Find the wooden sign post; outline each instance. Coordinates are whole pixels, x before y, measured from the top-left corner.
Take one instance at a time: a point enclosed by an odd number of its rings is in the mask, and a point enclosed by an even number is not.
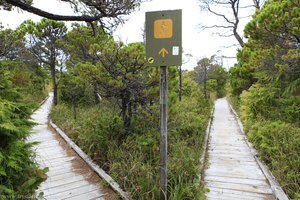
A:
[[[160,66],[160,200],[167,200],[168,197],[167,192],[167,151],[167,121],[168,117],[167,110],[168,95],[167,72],[167,66],[180,66],[182,63],[182,10],[173,10],[167,11],[146,12],[146,58],[148,66]]]

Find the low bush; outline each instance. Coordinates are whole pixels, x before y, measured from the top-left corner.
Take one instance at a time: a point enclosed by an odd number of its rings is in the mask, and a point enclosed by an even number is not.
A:
[[[300,148],[300,128],[280,121],[264,121],[254,123],[248,133],[249,139],[255,146],[258,151],[260,156],[268,166],[271,170],[273,174],[282,187],[292,199],[296,199],[300,198],[300,176],[299,172],[300,166],[300,160],[299,156]]]
[[[279,89],[270,85],[266,86],[259,84],[255,84],[248,90],[243,92],[241,96],[240,109],[240,114],[244,125],[245,131],[248,137],[258,151],[261,159],[266,163],[284,190],[292,199],[296,199],[300,198],[300,176],[299,172],[300,166],[300,160],[299,156],[300,150],[300,129],[299,125],[300,109],[299,105],[295,99],[281,95]]]

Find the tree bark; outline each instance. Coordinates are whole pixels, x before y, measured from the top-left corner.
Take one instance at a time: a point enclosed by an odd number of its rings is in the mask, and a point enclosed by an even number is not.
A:
[[[94,80],[93,85],[93,92],[95,100],[95,103],[98,104],[100,103],[100,100],[98,94],[98,86],[96,82]]]
[[[203,86],[203,90],[204,98],[207,99],[207,93],[206,86],[207,72],[207,66],[204,66],[204,77]]]
[[[58,85],[56,83],[52,83],[55,84],[53,88],[53,95],[54,93],[53,98],[53,104],[56,106],[58,103],[58,99],[57,95]]]
[[[233,31],[234,35],[241,47],[244,47],[244,42],[240,35],[238,34],[237,29],[238,28],[234,28]]]
[[[231,5],[232,9],[235,19],[234,23],[233,32],[234,35],[241,47],[245,46],[244,45],[244,41],[243,40],[237,31],[238,26],[239,22],[239,15],[238,17],[239,9],[240,9],[239,6],[240,1],[238,0],[234,1]]]
[[[125,94],[123,94],[122,103],[122,115],[123,125],[125,128],[129,128],[129,127],[131,123],[131,106],[129,100],[130,96],[129,98],[128,92],[125,92]]]
[[[53,104],[56,105],[57,105],[58,101],[57,95],[58,85],[56,81],[56,77],[55,64],[55,60],[53,61],[52,59],[50,68],[52,81],[53,87]]]

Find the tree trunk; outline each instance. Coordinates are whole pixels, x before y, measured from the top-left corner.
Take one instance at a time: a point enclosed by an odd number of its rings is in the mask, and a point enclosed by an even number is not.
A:
[[[207,66],[204,66],[204,74],[203,89],[203,93],[206,100],[207,98],[206,83],[207,75]]]
[[[55,60],[54,63],[52,61],[50,68],[52,80],[53,88],[53,104],[56,105],[57,105],[58,101],[57,98],[57,94],[58,86],[56,82],[56,78],[55,65]]]
[[[128,94],[124,94],[123,98],[122,99],[122,115],[123,125],[125,128],[129,128],[129,127],[131,123],[131,106],[129,100],[129,96]]]
[[[98,86],[96,82],[94,80],[93,85],[93,92],[95,100],[95,103],[97,104],[101,103],[100,102],[98,94]]]
[[[244,42],[240,35],[239,35],[237,31],[237,27],[235,28],[234,28],[233,32],[235,37],[242,48],[243,46],[244,48]]]
[[[55,85],[53,87],[53,104],[56,105],[58,104],[58,96],[57,98],[58,94],[57,96],[58,86],[55,82]]]
[[[244,42],[242,38],[237,31],[238,26],[239,22],[239,18],[238,14],[239,10],[239,3],[240,1],[238,0],[234,2],[233,2],[231,6],[232,8],[232,9],[235,19],[233,30],[233,33],[236,39],[242,48],[243,46],[244,48]],[[235,4],[236,2],[236,6]]]

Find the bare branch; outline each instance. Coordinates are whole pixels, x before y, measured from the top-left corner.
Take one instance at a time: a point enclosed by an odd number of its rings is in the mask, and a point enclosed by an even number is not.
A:
[[[225,15],[218,13],[212,10],[210,6],[207,2],[205,2],[207,10],[215,15],[223,18],[223,20],[224,18],[227,23],[234,24],[234,22],[230,21]]]
[[[240,9],[248,8],[250,7],[249,5],[245,6],[241,6],[240,4],[240,0],[201,0],[201,6],[200,6],[202,10],[205,10],[214,15],[222,18],[225,20],[225,24],[219,25],[221,24],[216,24],[208,26],[202,26],[204,25],[200,25],[201,31],[210,28],[219,28],[231,30],[233,34],[227,35],[229,34],[219,34],[219,36],[224,36],[228,37],[233,35],[236,39],[242,48],[244,46],[244,42],[242,37],[241,36],[238,32],[238,28],[241,17],[240,18],[239,13]],[[225,7],[231,11],[232,15],[231,17],[226,16],[225,14],[215,11],[217,9],[213,9],[213,7]],[[259,1],[261,0],[257,0],[255,1]]]
[[[231,37],[235,35],[233,34],[229,34],[225,35],[227,34],[222,34],[218,32],[216,32],[212,34],[215,35],[222,37]]]
[[[230,28],[234,28],[234,26],[230,26],[218,25],[207,26],[201,25],[200,29],[201,31],[207,29],[218,28],[222,28],[226,29]]]
[[[234,44],[226,46],[221,46],[221,48],[229,48],[236,47],[240,46],[240,45],[236,43],[237,44]]]

